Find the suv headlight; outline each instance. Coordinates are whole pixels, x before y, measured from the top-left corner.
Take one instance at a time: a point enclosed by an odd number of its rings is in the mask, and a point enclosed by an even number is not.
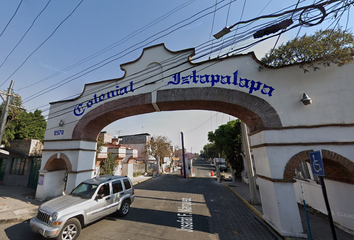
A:
[[[50,221],[53,222],[55,222],[58,218],[58,214],[59,213],[55,212],[50,216]]]
[[[35,217],[37,217],[39,211],[39,207],[38,207],[35,213]]]

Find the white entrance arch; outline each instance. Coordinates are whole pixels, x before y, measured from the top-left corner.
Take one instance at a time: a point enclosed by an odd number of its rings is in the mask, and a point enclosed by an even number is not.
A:
[[[294,168],[289,167],[289,161],[300,152],[315,149],[325,149],[336,153],[353,162],[354,152],[350,150],[354,144],[354,107],[352,93],[354,87],[352,66],[323,68],[319,71],[305,74],[296,66],[277,69],[264,68],[252,53],[192,64],[193,48],[173,53],[162,44],[145,49],[139,59],[121,66],[125,73],[124,77],[85,85],[85,89],[79,97],[71,100],[51,103],[42,159],[41,173],[42,177],[38,185],[36,197],[41,199],[50,197],[49,186],[55,176],[55,171],[45,170],[46,162],[55,154],[65,154],[70,161],[71,169],[68,173],[66,190],[69,191],[82,181],[93,176],[96,142],[98,135],[103,128],[114,121],[130,116],[158,111],[191,110],[197,109],[218,111],[238,117],[247,124],[250,130],[251,147],[254,157],[260,189],[264,217],[277,231],[286,236],[302,236],[303,232],[292,179],[285,170]],[[304,106],[300,100],[304,92],[313,99],[312,105]]]

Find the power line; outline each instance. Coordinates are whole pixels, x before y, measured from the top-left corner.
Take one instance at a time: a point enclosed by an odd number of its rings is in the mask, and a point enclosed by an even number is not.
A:
[[[180,24],[181,23],[194,17],[208,9],[212,8],[210,7],[176,24],[161,31],[134,45],[123,51],[113,55],[79,72],[70,77],[66,78],[58,83],[38,92],[34,94],[28,99],[24,99],[24,103],[27,102],[54,90],[58,87],[62,86],[87,74],[96,70],[127,55],[135,51],[140,49],[140,48],[148,45],[153,42],[178,30],[212,13],[212,12],[207,13],[183,25],[169,31],[161,36],[154,38],[156,35],[161,34],[166,31]],[[149,40],[151,40],[142,46],[137,46]],[[218,10],[226,6],[226,4],[218,8]],[[129,50],[133,48],[133,50]],[[44,90],[48,90],[44,92]]]
[[[132,33],[108,46],[97,52],[83,59],[78,62],[63,69],[63,71],[55,73],[36,82],[26,86],[18,89],[19,90],[25,89],[31,87],[44,81],[52,78],[57,76],[61,74],[61,72],[70,70],[75,68],[90,60],[95,58],[120,45],[124,43],[133,37],[146,30],[160,22],[169,17],[178,11],[184,8],[194,2],[196,0],[191,0],[187,2],[182,4],[175,8],[158,18],[149,23],[143,27],[140,28]]]
[[[11,22],[17,13],[23,1],[24,0],[21,0],[14,13],[10,19],[1,33],[0,36],[1,37]]]
[[[45,6],[35,18],[30,26],[24,34],[19,41],[6,57],[5,59],[0,66],[0,68],[2,67],[5,62],[6,62],[8,58],[17,47],[22,41],[27,34],[33,26],[37,19],[43,12],[47,7],[51,1],[52,0],[49,0]]]
[[[240,18],[239,22],[240,21],[241,21],[243,17],[244,12],[246,4],[246,0],[245,0],[243,6]],[[238,29],[238,25],[235,31],[235,36],[236,34]],[[230,47],[230,48],[228,52],[232,49],[234,44]],[[267,6],[269,3],[266,5]]]
[[[211,30],[210,34],[209,39],[211,38],[214,25],[215,18],[217,5],[217,0],[215,2],[215,10],[214,11],[212,23]]]
[[[228,9],[226,21],[225,26],[226,27],[228,22],[229,14],[231,6],[231,0],[230,1],[229,8]],[[220,54],[222,49],[220,49],[219,56]],[[246,3],[246,0],[245,1]],[[223,42],[222,43],[223,45]]]
[[[53,116],[49,117],[48,115],[48,120],[52,118],[55,118],[63,115],[68,113],[72,111],[72,107],[76,106],[77,105],[73,105],[68,107],[67,107],[56,112],[52,112],[51,115]],[[200,70],[203,70],[212,66],[219,63],[221,60],[220,61],[216,61],[212,62]],[[186,63],[184,62],[181,63],[168,69],[165,70],[167,71],[173,69],[182,65]],[[171,74],[167,75],[157,81],[161,81],[170,77],[174,75],[172,72]],[[155,90],[152,90],[152,92],[156,91],[168,85],[165,84],[161,86],[156,88]],[[184,69],[182,72],[187,71],[194,68],[195,66],[194,67],[193,65],[189,67]],[[147,85],[143,85],[134,89],[134,91],[144,87]],[[132,97],[135,99],[142,97],[141,95],[137,95]],[[120,104],[123,105],[132,100],[128,99],[126,99],[127,102],[124,102]],[[78,122],[80,120],[73,120],[75,121],[71,121],[70,123]],[[138,83],[142,82],[146,80],[146,78],[138,82]],[[117,105],[113,106],[112,105],[111,109],[115,108]],[[98,86],[98,89],[101,89],[102,86]],[[145,73],[141,75],[149,75]],[[84,115],[84,117],[80,119],[84,119],[86,118]],[[145,70],[143,70],[139,72],[143,72]],[[100,113],[96,113],[95,115],[99,114]],[[65,112],[61,112],[64,111],[65,109]],[[59,113],[56,115],[54,114]],[[159,74],[160,73],[156,74],[159,75]],[[110,109],[105,109],[108,110]]]
[[[0,85],[0,87],[5,83],[21,68],[34,53],[46,42],[50,39],[63,23],[72,15],[81,4],[84,1],[82,0],[79,3],[69,15],[63,20],[61,22],[47,38],[31,53],[22,63],[5,81]]]
[[[295,10],[294,11],[289,19],[291,19],[293,16],[295,12],[295,11],[297,8],[299,4],[300,0],[298,0],[296,6],[295,5]],[[275,48],[280,38],[282,33],[280,34],[279,35],[274,45],[273,50]],[[283,30],[282,31],[283,33]]]
[[[63,83],[63,79],[60,83],[52,86],[52,90],[47,91],[43,93],[42,91],[35,96],[37,94],[32,95],[30,99],[26,101],[26,102],[44,94],[53,90],[54,90],[54,87],[60,85],[61,86],[76,79],[89,73],[97,69],[102,67],[107,64],[116,60],[136,50],[140,49],[139,47],[123,55],[118,58],[114,59],[111,61],[104,63],[104,61],[106,61],[120,54],[125,52],[127,50],[132,48],[141,43],[142,43],[147,40],[150,39],[160,33],[167,30],[172,27],[168,27],[170,28],[168,28],[156,34],[137,44],[136,44],[129,48],[102,61],[72,76],[68,78],[64,79],[65,83]],[[163,35],[164,36],[168,35],[168,34],[181,28],[201,18],[200,16],[199,18],[192,21],[171,31],[167,34]],[[196,14],[191,17],[176,24],[172,26],[173,27],[199,14],[200,13],[204,12],[206,10],[212,8],[210,7]],[[148,43],[143,46],[145,46],[154,41],[160,38],[161,38],[161,36],[154,39]],[[103,64],[95,69],[88,71],[88,70],[100,64]],[[76,76],[76,75],[80,76],[73,78],[75,79],[67,80],[70,78]],[[218,10],[224,7],[229,4],[226,4],[221,7],[218,8]],[[203,17],[207,15],[211,13],[208,13],[202,16]],[[217,51],[220,49],[222,48],[218,48]],[[89,72],[84,73],[83,73],[85,71]],[[79,75],[80,73],[84,74]],[[215,11],[211,12],[214,13],[214,12]]]
[[[215,64],[217,64],[221,62],[222,60],[221,58],[220,60],[213,63],[212,63],[204,68],[204,69],[209,67]],[[156,91],[161,88],[167,85],[161,85],[163,86],[156,88],[158,89],[156,89],[152,91]],[[158,81],[160,81],[166,78],[171,76],[170,74],[169,76],[165,76],[161,79]],[[186,70],[193,68],[194,66],[191,67],[187,69],[182,70],[184,71],[188,71]],[[52,116],[53,117],[57,117],[63,114],[59,114],[60,115]],[[74,121],[70,122],[71,123],[77,122],[79,120]],[[144,86],[145,85],[141,86],[138,88],[137,89],[144,87]],[[171,67],[172,70],[175,66],[172,66],[174,67]],[[139,96],[135,96],[138,98],[139,98]],[[84,117],[85,118],[80,118],[82,119],[86,118]],[[168,71],[167,69],[166,71]],[[143,79],[142,81],[144,81]],[[129,101],[128,99],[127,101]],[[122,104],[124,104],[123,102]],[[64,114],[66,113],[62,113]]]
[[[192,16],[169,27],[159,32],[154,34],[146,39],[140,42],[135,44],[130,47],[99,62],[73,75],[72,77],[92,68],[100,64],[102,64],[101,66],[84,74],[85,75],[106,65],[123,57],[135,51],[140,49],[142,46],[138,47],[135,46],[137,46],[154,37],[186,21],[209,9],[214,6],[205,9],[196,14],[192,15]],[[187,24],[183,25],[172,31],[171,30],[168,34],[162,35],[165,36],[177,30],[190,24],[201,18],[199,18],[192,21]],[[63,80],[62,80],[58,83],[49,87],[54,87],[58,85],[62,86],[64,84],[60,84],[64,81],[70,78],[70,77],[67,78]],[[152,40],[146,44],[144,44],[143,47],[157,40],[163,36],[161,36]],[[106,63],[103,63],[114,57],[119,56],[120,54],[121,56],[114,59]],[[41,92],[37,92],[37,97],[41,95],[43,94]],[[127,51],[135,47],[136,48],[128,52]],[[35,98],[32,94],[31,99]],[[202,16],[203,17],[209,14],[211,13],[209,13]],[[49,88],[47,88],[43,90],[47,90]],[[80,78],[82,76],[84,75],[80,75]],[[74,80],[78,78],[77,76]],[[226,0],[223,0],[220,2],[224,1]],[[68,81],[69,82],[73,80]],[[51,91],[55,89],[50,90]]]
[[[206,121],[201,124],[195,128],[185,133],[186,134],[187,134],[199,128],[208,122],[213,118],[219,114],[217,113],[212,116]]]
[[[237,49],[238,51],[244,49],[245,49],[254,45],[258,43],[267,39],[269,38],[264,38],[266,39],[263,39],[259,41],[253,43],[245,46],[241,48]],[[270,36],[272,37],[277,36],[279,35],[273,35],[275,36]],[[203,55],[202,55],[198,57],[203,57]],[[299,26],[300,25],[296,25],[295,27]],[[204,45],[206,44],[203,44],[200,46]],[[220,49],[215,49],[218,50]],[[98,66],[101,67],[103,66]],[[85,74],[87,74],[86,72]]]
[[[251,44],[251,45],[245,47],[248,47],[256,44],[261,41],[265,40],[268,38],[264,39],[261,40]],[[270,38],[275,36],[273,36],[269,36],[271,37],[267,37]],[[299,25],[295,26],[296,27]],[[274,35],[276,36],[278,35]],[[204,45],[203,43],[202,45]]]

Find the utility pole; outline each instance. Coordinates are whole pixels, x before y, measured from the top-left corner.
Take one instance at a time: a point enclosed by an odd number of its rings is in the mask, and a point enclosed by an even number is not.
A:
[[[254,177],[254,173],[252,164],[251,159],[251,155],[249,145],[247,130],[247,127],[245,123],[243,122],[241,122],[242,139],[242,143],[244,147],[245,154],[247,165],[248,175],[250,192],[251,198],[250,200],[251,204],[259,204],[258,196],[257,195],[256,190],[256,186]]]
[[[12,94],[11,95],[13,84],[14,86],[14,82],[12,79],[9,87],[7,93],[1,93],[6,95],[5,100],[4,99],[5,103],[2,113],[0,127],[0,142],[1,144],[3,134],[4,132],[7,119],[8,109],[10,102]]]
[[[186,171],[185,156],[184,145],[184,141],[183,132],[181,132],[182,146],[182,152],[183,166],[184,178],[186,178]]]

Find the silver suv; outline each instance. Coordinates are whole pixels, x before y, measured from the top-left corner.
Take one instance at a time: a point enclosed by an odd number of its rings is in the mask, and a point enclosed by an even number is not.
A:
[[[97,220],[115,212],[120,216],[125,216],[129,213],[130,207],[134,200],[134,189],[131,180],[125,176],[102,176],[84,181],[77,186],[70,194],[56,198],[44,203],[39,207],[35,217],[30,220],[30,225],[33,230],[48,238],[55,238],[60,240],[67,239],[76,239],[79,235],[82,227]]]

